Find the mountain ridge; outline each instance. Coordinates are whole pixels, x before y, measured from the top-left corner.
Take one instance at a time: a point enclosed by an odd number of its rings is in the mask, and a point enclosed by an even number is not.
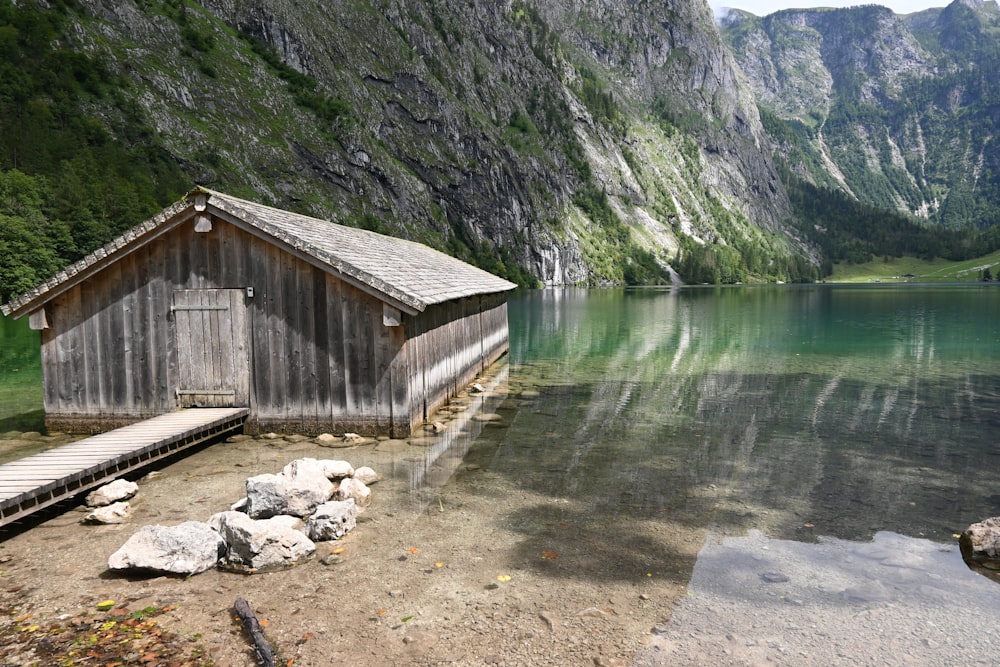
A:
[[[996,220],[1000,190],[1000,151],[992,128],[997,119],[1000,90],[992,73],[1000,62],[1000,14],[995,1],[955,0],[946,7],[901,16],[877,5],[837,9],[786,10],[761,18],[742,12],[731,12],[721,23],[723,34],[753,86],[762,107],[788,125],[795,140],[779,142],[781,156],[798,175],[815,184],[839,188],[864,203],[893,209],[930,223],[953,228],[982,226]]]
[[[36,258],[0,272],[5,295],[88,251],[177,196],[193,183],[301,213],[420,241],[523,284],[578,285],[814,280],[831,245],[802,218],[800,180],[811,187],[843,190],[866,206],[889,202],[901,212],[941,224],[991,211],[1000,197],[974,188],[964,193],[939,173],[920,174],[920,160],[954,161],[956,175],[968,175],[968,163],[936,144],[920,108],[904,108],[896,125],[879,104],[899,105],[918,80],[900,64],[925,67],[932,82],[940,70],[968,87],[953,35],[980,34],[978,43],[993,44],[976,11],[955,9],[901,19],[877,7],[843,11],[855,30],[835,33],[845,46],[818,53],[826,27],[817,11],[789,11],[761,19],[744,17],[719,31],[707,4],[688,0],[416,1],[365,0],[329,5],[319,0],[122,0],[10,0],[0,5],[0,49],[10,58],[1,75],[14,85],[0,89],[0,190],[28,195],[0,212],[17,222],[0,247],[39,247]],[[975,138],[971,122],[960,155],[979,155],[980,184],[993,185],[992,139]],[[776,41],[767,24],[789,36],[779,59],[760,50]],[[859,131],[887,140],[855,141]],[[867,23],[885,25],[882,42]],[[971,210],[957,214],[960,191]]]

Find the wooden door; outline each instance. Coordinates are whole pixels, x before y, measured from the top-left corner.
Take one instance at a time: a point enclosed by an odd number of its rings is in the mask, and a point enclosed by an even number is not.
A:
[[[200,289],[196,290],[178,290],[174,292],[172,310],[175,322],[178,375],[177,399],[180,407],[248,407],[250,378],[247,312],[243,289]]]

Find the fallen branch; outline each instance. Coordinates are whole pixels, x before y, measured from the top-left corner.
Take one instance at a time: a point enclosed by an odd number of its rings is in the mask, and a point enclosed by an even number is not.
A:
[[[239,617],[256,653],[258,665],[262,667],[275,667],[273,651],[261,628],[256,616],[247,601],[240,597],[235,600],[233,608]]]

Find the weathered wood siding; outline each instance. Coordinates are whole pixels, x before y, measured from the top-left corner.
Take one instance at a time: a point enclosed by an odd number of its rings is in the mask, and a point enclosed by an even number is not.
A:
[[[407,328],[407,353],[410,360],[409,391],[412,402],[411,420],[416,423],[426,420],[431,413],[464,388],[480,373],[507,351],[509,345],[506,295],[486,295],[449,302],[428,308],[425,312],[409,320]]]
[[[393,391],[392,377],[406,378],[406,372],[400,370],[403,329],[382,326],[382,302],[242,229],[215,218],[211,233],[196,233],[190,220],[129,254],[59,296],[46,306],[49,327],[42,331],[42,351],[45,379],[45,407],[51,426],[79,430],[100,430],[170,411],[182,403],[176,392],[191,374],[179,366],[176,313],[170,311],[177,291],[254,288],[254,296],[245,298],[251,395],[235,402],[250,403],[254,425],[290,432],[353,431],[384,432],[409,428],[409,404],[405,389]],[[201,395],[200,402],[218,402]],[[217,363],[216,359],[202,359],[204,364]]]
[[[435,306],[415,317],[404,316],[401,326],[385,326],[382,301],[299,256],[223,219],[213,218],[211,232],[195,232],[193,219],[186,220],[60,294],[44,307],[49,328],[42,330],[42,359],[45,378],[45,407],[50,427],[77,430],[101,430],[174,410],[186,400],[198,404],[246,403],[251,411],[247,429],[307,433],[333,432],[388,433],[402,437],[507,349],[506,295],[474,297]],[[219,373],[250,373],[245,390],[215,386],[201,396],[184,393],[197,376],[187,366],[199,353],[191,347],[188,319],[181,322],[182,344],[178,349],[178,315],[171,305],[208,303],[191,290],[227,290],[223,303],[246,310],[228,322],[217,320],[223,311],[205,314],[202,325],[234,337],[232,345],[214,345],[201,356],[201,364],[215,365],[214,349],[234,356],[206,376],[211,384]],[[247,346],[246,367],[242,366],[240,345]]]

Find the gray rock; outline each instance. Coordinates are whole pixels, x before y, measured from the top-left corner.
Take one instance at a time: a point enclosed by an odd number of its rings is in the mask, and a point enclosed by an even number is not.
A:
[[[312,513],[316,506],[329,500],[335,486],[323,473],[307,466],[297,466],[292,473],[295,476],[264,474],[249,478],[246,482],[247,498],[246,511],[251,518],[260,519],[282,514],[304,517]]]
[[[315,544],[302,532],[293,528],[290,519],[297,522],[294,517],[284,516],[255,520],[240,512],[227,511],[214,515],[208,522],[217,528],[227,546],[221,565],[225,568],[243,571],[263,571],[287,568],[311,556],[315,551]]]
[[[356,470],[349,462],[341,460],[321,460],[320,462],[327,477],[332,480],[350,477],[356,474]]]
[[[109,557],[108,566],[112,570],[144,569],[177,574],[196,574],[215,567],[219,559],[225,552],[226,545],[219,533],[206,523],[191,521],[175,526],[145,526],[136,533],[119,549]]]
[[[356,527],[358,508],[353,498],[342,501],[330,501],[318,506],[312,516],[307,520],[306,531],[311,540],[318,541],[337,540]]]
[[[291,462],[284,467],[281,474],[293,479],[301,475],[322,475],[329,479],[339,479],[352,476],[355,472],[353,467],[349,462],[342,460],[319,459],[309,458],[301,458]]]
[[[117,502],[110,505],[95,508],[82,518],[82,523],[91,524],[121,524],[131,514],[131,508],[129,502]]]
[[[137,493],[139,487],[136,483],[123,479],[119,479],[102,486],[90,493],[86,498],[86,503],[88,507],[102,507],[131,498]]]
[[[1000,517],[992,517],[971,525],[960,536],[959,543],[962,556],[967,564],[995,571],[1000,569]]]
[[[362,467],[355,469],[353,473],[353,478],[369,486],[379,481],[380,477],[371,467],[363,466]]]
[[[353,499],[356,503],[360,512],[371,503],[371,491],[366,484],[355,478],[346,478],[340,482],[339,486],[334,493],[335,498],[342,500]]]

